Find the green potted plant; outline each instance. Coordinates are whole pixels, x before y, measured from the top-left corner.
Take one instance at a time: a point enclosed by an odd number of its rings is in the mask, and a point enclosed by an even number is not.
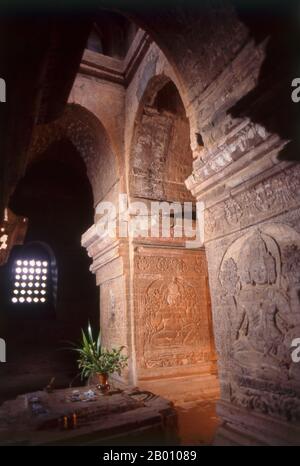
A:
[[[78,365],[82,379],[96,376],[99,382],[98,387],[103,392],[107,392],[109,389],[108,379],[109,375],[116,372],[120,375],[122,370],[127,366],[128,357],[121,354],[124,346],[119,347],[118,349],[114,348],[110,350],[102,346],[101,341],[101,329],[99,332],[97,339],[94,339],[90,323],[86,334],[82,328],[82,340],[80,345],[74,348],[79,355],[78,360],[77,358]]]

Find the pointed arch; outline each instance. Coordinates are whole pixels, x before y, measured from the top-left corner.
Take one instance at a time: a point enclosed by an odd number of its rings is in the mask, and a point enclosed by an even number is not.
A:
[[[104,127],[97,117],[90,111],[78,104],[68,104],[62,117],[49,124],[37,126],[34,135],[32,144],[30,150],[30,160],[33,161],[44,152],[52,143],[57,142],[63,139],[68,139],[78,151],[85,163],[88,177],[92,187],[94,201],[94,205],[106,197],[109,192],[119,179],[119,169],[117,159],[112,148],[109,136]]]

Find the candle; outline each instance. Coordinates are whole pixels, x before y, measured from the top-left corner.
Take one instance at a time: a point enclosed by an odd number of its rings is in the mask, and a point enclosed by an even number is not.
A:
[[[73,423],[73,428],[76,428],[77,426],[77,417],[76,413],[73,413],[72,417]]]
[[[69,417],[65,416],[63,418],[63,425],[64,429],[68,429],[68,418]]]

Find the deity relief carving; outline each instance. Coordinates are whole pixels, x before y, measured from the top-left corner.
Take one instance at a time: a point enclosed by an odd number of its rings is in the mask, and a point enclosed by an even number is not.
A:
[[[231,245],[224,256],[219,271],[219,281],[223,290],[222,302],[227,313],[230,332],[230,353],[226,356],[231,362],[231,393],[232,401],[254,409],[269,405],[258,401],[259,396],[269,399],[273,396],[268,390],[268,383],[273,382],[273,390],[277,391],[281,398],[277,400],[278,409],[271,403],[269,409],[271,414],[281,415],[285,396],[289,395],[300,404],[300,369],[292,361],[290,354],[291,341],[300,334],[300,303],[299,298],[300,276],[299,269],[294,264],[300,264],[300,237],[294,230],[292,235],[284,234],[289,227],[268,224],[245,235]],[[294,244],[285,244],[287,237],[296,239]]]
[[[199,318],[197,311],[196,294],[194,290],[182,281],[174,277],[171,282],[154,283],[147,292],[146,299],[146,307],[149,312],[148,327],[148,340],[151,345],[165,347],[185,344],[187,340],[196,342],[200,339],[197,333],[197,327]],[[160,298],[159,306],[153,308],[152,303],[153,297],[157,296],[158,291]]]
[[[207,265],[206,258],[202,255],[196,257],[195,262],[194,270],[196,273],[200,273],[206,276],[207,274]]]
[[[214,354],[209,314],[210,310],[210,305],[207,287],[207,269],[204,251],[197,251],[197,253],[185,253],[183,258],[172,252],[167,252],[163,255],[155,254],[159,251],[154,251],[135,257],[136,269],[136,331],[138,358],[138,365],[141,369],[154,370],[166,367],[173,368],[187,366],[206,363],[213,360]]]
[[[181,279],[175,278],[163,280],[157,280],[152,283],[146,292],[145,303],[144,355],[145,365],[148,367],[153,367],[157,365],[167,365],[178,364],[178,358],[189,359],[188,349],[198,349],[202,342],[201,333],[201,315],[195,289]]]
[[[283,254],[283,276],[286,277],[289,287],[295,286],[300,287],[300,251],[299,247],[294,244],[284,247]]]

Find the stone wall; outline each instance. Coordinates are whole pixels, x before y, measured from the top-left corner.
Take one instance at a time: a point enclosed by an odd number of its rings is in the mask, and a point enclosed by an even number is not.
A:
[[[130,178],[129,182],[132,196],[147,199],[173,201],[181,202],[191,200],[192,196],[186,188],[184,184],[185,179],[192,169],[192,155],[190,146],[188,121],[173,114],[160,113],[151,107],[144,110],[140,121],[136,130],[136,134],[132,146],[132,151],[130,163]]]
[[[258,413],[278,418],[279,426],[275,437],[280,442],[286,428],[279,423],[289,421],[295,425],[299,423],[299,368],[291,359],[291,342],[299,333],[299,275],[297,271],[299,242],[299,166],[284,160],[286,141],[270,122],[276,116],[281,121],[280,110],[273,104],[282,98],[282,88],[286,78],[276,80],[272,74],[273,66],[265,74],[264,65],[268,58],[268,41],[272,43],[272,37],[257,45],[249,38],[232,61],[195,101],[195,109],[200,117],[204,146],[198,149],[192,176],[188,178],[187,185],[198,200],[205,201],[205,243],[208,261],[210,288],[212,298],[214,330],[218,358],[222,400],[246,410],[248,415]],[[252,426],[252,435],[263,436],[259,431],[269,431],[269,424],[258,418]],[[226,418],[226,410],[222,409],[222,416]],[[270,433],[267,442],[274,441]],[[236,421],[241,429],[237,415]]]
[[[268,20],[262,34],[251,27],[251,21],[245,21],[241,12],[227,2],[219,1],[212,9],[212,2],[207,1],[199,13],[184,7],[168,12],[167,16],[157,12],[147,17],[147,10],[132,12],[138,23],[142,22],[165,54],[155,44],[151,44],[130,82],[126,84],[124,148],[128,192],[134,196],[150,198],[172,198],[163,188],[160,166],[161,154],[156,150],[157,161],[152,170],[148,152],[152,133],[158,140],[162,117],[146,111],[153,103],[146,90],[159,88],[159,76],[173,80],[180,94],[189,121],[193,168],[185,184],[196,199],[205,202],[205,246],[208,260],[209,282],[213,311],[213,326],[217,349],[222,400],[247,411],[247,415],[262,413],[295,425],[299,422],[299,370],[291,361],[289,349],[292,338],[297,335],[299,323],[299,276],[297,269],[299,251],[299,167],[284,158],[287,141],[286,132],[282,132],[282,121],[290,117],[280,107],[286,95],[286,61],[288,55],[276,38],[284,36],[284,27],[275,34]],[[135,261],[140,259],[133,244],[129,244],[127,278],[128,332],[130,336],[130,347],[137,356],[137,371],[150,361],[145,343],[150,337],[143,331],[137,335],[131,332],[136,323],[135,308],[145,310],[147,306],[147,292],[161,295],[162,302],[168,307],[168,286],[187,293],[184,274],[167,284],[163,275],[157,279],[154,271],[152,286],[145,274],[139,272]],[[168,117],[164,116],[165,127],[170,126]],[[163,155],[165,143],[161,139],[160,144]],[[156,127],[152,132],[154,118]],[[148,128],[148,135],[142,133]]]
[[[246,184],[237,196],[232,196],[217,205],[220,215],[209,215],[208,240],[206,245],[210,275],[210,288],[212,296],[214,323],[214,332],[218,354],[222,398],[251,412],[257,412],[270,415],[282,420],[299,423],[300,374],[298,365],[291,361],[291,346],[293,339],[300,335],[300,311],[299,292],[300,287],[299,266],[299,242],[300,238],[299,205],[299,166],[292,165],[288,167],[276,167],[276,172],[266,173],[263,180],[252,180],[250,186]]]
[[[64,139],[70,141],[78,151],[85,163],[88,177],[92,187],[95,206],[105,198],[109,198],[114,189],[115,185],[120,182],[118,161],[117,156],[113,149],[109,136],[102,124],[96,116],[84,107],[77,104],[71,104],[66,107],[64,114],[60,118],[49,124],[39,125],[36,129],[33,138],[29,155],[31,163],[43,156],[49,146]]]

